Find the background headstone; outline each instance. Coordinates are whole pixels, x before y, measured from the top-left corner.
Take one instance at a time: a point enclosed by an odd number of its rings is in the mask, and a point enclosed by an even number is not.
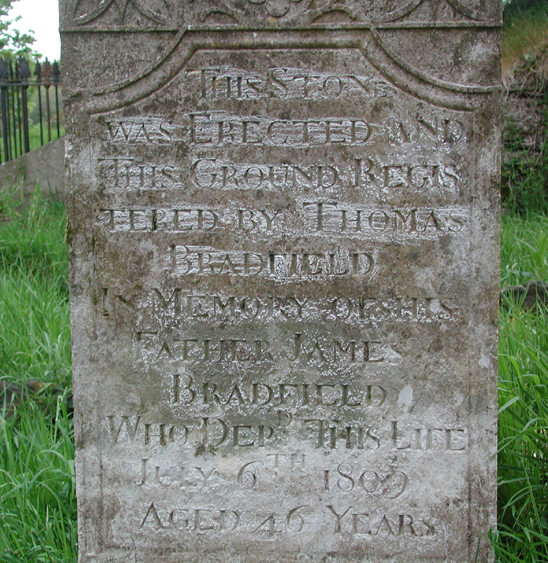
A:
[[[68,206],[80,544],[81,563],[440,562],[489,561],[488,531],[495,525],[496,449],[496,323],[498,303],[499,82],[500,4],[493,0],[204,0],[61,1],[68,171]]]
[[[13,190],[13,195],[18,198],[29,199],[36,191],[39,185],[42,194],[49,198],[63,200],[65,189],[65,149],[64,138],[61,137],[13,160],[0,164],[0,186]]]

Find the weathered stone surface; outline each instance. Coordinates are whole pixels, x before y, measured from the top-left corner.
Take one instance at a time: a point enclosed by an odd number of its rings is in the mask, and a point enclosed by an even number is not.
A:
[[[330,562],[455,562],[489,561],[488,530],[495,525],[496,377],[499,142],[498,46],[501,10],[498,1],[261,0],[62,2],[64,88],[67,99],[68,204],[81,563]]]
[[[35,192],[37,185],[45,196],[57,199],[64,199],[65,181],[64,159],[65,151],[64,138],[61,137],[18,158],[0,165],[0,186],[13,190],[15,197],[28,198]]]

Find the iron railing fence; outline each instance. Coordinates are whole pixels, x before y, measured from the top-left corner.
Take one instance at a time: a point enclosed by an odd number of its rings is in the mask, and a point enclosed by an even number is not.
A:
[[[1,111],[0,162],[6,162],[43,145],[48,142],[63,135],[61,77],[58,61],[51,63],[46,59],[45,63],[29,62],[25,57],[19,57],[14,61],[0,58],[0,107]]]

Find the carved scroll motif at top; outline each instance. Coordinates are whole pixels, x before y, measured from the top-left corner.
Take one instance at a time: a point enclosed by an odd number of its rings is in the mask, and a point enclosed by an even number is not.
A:
[[[338,24],[374,24],[416,22],[496,22],[500,16],[493,8],[493,3],[487,9],[483,0],[444,0],[440,2],[432,0],[327,0],[93,0],[74,0],[69,11],[63,18],[65,28],[108,30],[121,29],[146,31],[152,29],[174,29],[191,26],[248,26],[271,27],[273,23],[287,27]]]

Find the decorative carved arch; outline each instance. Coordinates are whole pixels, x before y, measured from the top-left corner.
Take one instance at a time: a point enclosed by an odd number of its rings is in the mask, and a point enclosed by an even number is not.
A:
[[[479,21],[483,21],[485,18],[484,14],[482,14],[481,10],[475,9],[465,5],[461,0],[446,0],[455,10],[465,16],[471,19]]]
[[[379,22],[392,22],[404,17],[408,15],[422,4],[425,0],[408,0],[402,4],[404,5],[399,5],[398,7],[383,15],[380,15]],[[397,4],[401,4],[399,1]]]
[[[378,22],[386,23],[395,21],[405,17],[412,13],[416,9],[428,0],[410,0],[402,6],[399,6],[384,16],[379,17]],[[472,8],[466,5],[466,3],[461,0],[446,0],[444,1],[455,9],[455,10],[466,18],[477,21],[485,21],[486,15],[481,10]]]
[[[157,0],[156,5],[160,9],[156,10],[150,7],[150,3],[145,0],[98,0],[96,6],[87,12],[82,8],[83,0],[77,0],[74,6],[74,16],[76,24],[80,26],[93,22],[99,18],[113,5],[117,6],[123,20],[124,19],[128,8],[131,5],[142,15],[155,24],[164,25],[169,21],[170,11],[170,7],[166,0]]]
[[[108,112],[136,103],[169,85],[185,67],[196,52],[201,50],[230,49],[269,49],[276,48],[299,49],[327,49],[340,48],[357,49],[380,74],[402,91],[425,100],[437,106],[466,111],[471,111],[484,101],[486,97],[498,90],[495,86],[467,85],[450,82],[431,76],[407,63],[391,50],[383,41],[379,33],[373,29],[361,31],[359,36],[349,31],[343,31],[334,39],[328,40],[301,32],[293,32],[291,40],[275,32],[263,31],[253,37],[253,47],[250,47],[251,32],[236,31],[232,34],[220,36],[214,31],[202,31],[190,38],[188,32],[181,32],[171,50],[154,66],[135,79],[118,85],[93,91],[87,90],[75,95],[84,100],[88,113],[93,114]]]
[[[235,26],[256,26],[269,28],[273,20],[289,27],[297,27],[314,23],[318,18],[333,13],[346,14],[350,21],[358,21],[370,25],[377,25],[398,22],[409,16],[418,8],[432,0],[392,0],[387,3],[383,0],[370,0],[366,2],[358,0],[73,0],[73,7],[71,11],[71,25],[80,28],[89,24],[102,29],[123,29],[129,6],[133,8],[149,21],[150,25],[167,26],[172,23],[177,27],[194,26],[199,23],[208,25],[208,18],[213,15],[222,15],[228,18],[224,25]],[[445,3],[464,17],[465,21],[486,21],[487,15],[481,8],[470,5],[476,0],[436,0],[436,5]],[[109,20],[109,9],[114,6],[118,8],[119,15],[117,19]],[[133,31],[146,31],[146,26]],[[211,25],[218,25],[218,21]]]

